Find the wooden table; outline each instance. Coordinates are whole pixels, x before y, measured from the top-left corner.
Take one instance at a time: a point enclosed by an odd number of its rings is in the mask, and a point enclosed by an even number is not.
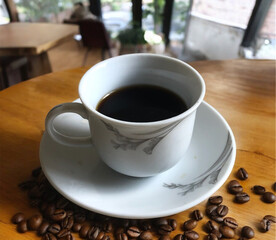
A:
[[[76,25],[64,24],[38,23],[31,23],[15,22],[0,26],[0,56],[27,56],[30,62],[31,66],[30,77],[34,77],[43,74],[51,72],[51,65],[48,56],[47,51],[51,48],[56,46],[64,41],[78,32],[78,28]]]
[[[224,204],[229,207],[228,215],[237,219],[239,224],[239,232],[242,226],[249,225],[255,230],[255,239],[272,240],[275,236],[275,223],[269,232],[261,233],[258,229],[260,220],[267,214],[275,215],[275,204],[268,204],[261,201],[259,196],[252,193],[251,187],[257,184],[262,185],[269,191],[273,192],[272,185],[275,180],[275,61],[241,60],[230,60],[228,61],[204,61],[191,63],[202,75],[206,81],[207,89],[205,100],[217,109],[225,118],[233,130],[237,144],[237,154],[235,166],[228,180],[215,194],[224,196]],[[39,144],[44,126],[44,120],[47,113],[52,107],[60,103],[75,100],[78,96],[77,87],[81,77],[88,68],[79,68],[72,70],[41,76],[26,82],[18,84],[0,92],[0,217],[0,239],[12,240],[17,239],[38,239],[33,231],[23,234],[16,233],[15,226],[9,222],[13,214],[20,211],[24,212],[28,217],[39,211],[30,207],[26,193],[21,191],[17,185],[21,182],[30,178],[31,170],[39,166]],[[242,205],[233,202],[233,196],[227,192],[226,186],[229,181],[236,178],[236,172],[241,167],[245,167],[249,174],[249,179],[241,182],[245,192],[249,193],[251,197],[250,201]],[[205,210],[206,200],[197,206],[173,216],[178,220],[178,228],[171,235],[172,237],[181,231],[181,224],[188,219],[191,212],[196,209]],[[195,230],[199,233],[202,239],[206,235],[203,226],[209,218],[205,217],[199,223]]]

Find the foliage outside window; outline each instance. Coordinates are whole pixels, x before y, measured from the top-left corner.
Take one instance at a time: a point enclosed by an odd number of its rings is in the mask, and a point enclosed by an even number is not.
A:
[[[50,21],[59,22],[59,15],[69,9],[72,9],[74,3],[81,1],[79,0],[14,0],[17,7],[17,9],[21,21],[38,22],[42,21],[43,22],[48,22]],[[83,1],[81,2],[85,3],[88,1]]]

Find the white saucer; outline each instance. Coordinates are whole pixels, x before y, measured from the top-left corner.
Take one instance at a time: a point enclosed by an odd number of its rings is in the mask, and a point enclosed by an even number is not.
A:
[[[45,132],[40,143],[40,159],[42,168],[46,176],[55,189],[71,201],[82,207],[95,212],[114,217],[142,219],[166,216],[181,212],[194,206],[206,199],[219,189],[229,176],[234,164],[236,153],[236,146],[234,136],[229,126],[222,116],[212,107],[204,101],[199,108],[197,114],[193,138],[187,153],[179,163],[171,169],[157,176],[148,178],[134,178],[119,174],[108,167],[101,161],[92,147],[77,147],[73,148],[58,144],[51,139]],[[74,132],[74,127],[78,128],[82,122],[82,135],[89,135],[88,127],[79,116],[68,114],[56,119],[56,124],[59,125],[60,118],[67,119],[67,124],[60,124],[65,132],[69,131]]]

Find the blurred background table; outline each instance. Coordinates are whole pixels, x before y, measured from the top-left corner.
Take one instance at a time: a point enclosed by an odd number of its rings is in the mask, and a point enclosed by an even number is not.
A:
[[[238,233],[243,225],[251,226],[255,231],[255,239],[271,240],[275,238],[275,223],[269,232],[263,233],[258,230],[260,220],[267,214],[275,215],[275,204],[268,204],[261,201],[259,196],[252,193],[251,188],[255,185],[262,185],[269,191],[273,192],[272,185],[275,181],[275,61],[257,60],[229,60],[227,61],[204,61],[191,63],[202,75],[206,82],[207,90],[205,100],[219,111],[226,119],[233,131],[237,144],[237,154],[235,166],[227,181],[215,194],[224,196],[224,204],[229,207],[228,215],[237,219],[239,224]],[[44,127],[44,120],[48,111],[54,106],[60,103],[72,101],[78,98],[78,84],[81,77],[88,68],[79,68],[66,71],[48,74],[15,85],[0,92],[0,210],[0,239],[12,240],[17,239],[39,239],[34,232],[20,234],[16,232],[16,227],[9,221],[13,214],[20,211],[25,213],[29,217],[39,210],[30,207],[26,193],[21,191],[17,186],[20,182],[29,179],[31,170],[39,166],[39,145]],[[236,171],[242,166],[249,172],[249,178],[241,183],[244,189],[251,197],[250,201],[242,205],[233,202],[233,195],[227,193],[226,186],[229,181],[236,178]],[[196,209],[205,210],[206,200],[191,209],[173,216],[178,222],[178,229],[171,234],[172,237],[180,232],[182,223],[188,219],[192,211]],[[203,226],[207,221],[207,216],[199,223],[195,230],[200,234],[200,239],[207,235]]]
[[[56,46],[71,37],[78,32],[78,26],[74,25],[64,24],[40,23],[35,23],[15,22],[0,26],[0,57],[7,56],[13,56],[17,57],[22,56],[26,56],[30,63],[29,74],[29,78],[48,73],[52,71],[51,63],[50,63],[47,51],[52,48]]]

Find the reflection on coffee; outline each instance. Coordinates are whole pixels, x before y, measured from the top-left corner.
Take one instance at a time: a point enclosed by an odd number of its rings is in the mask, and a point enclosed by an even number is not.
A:
[[[134,85],[132,86],[124,87],[111,92],[102,98],[98,104],[96,109],[101,113],[112,118],[125,121],[134,122],[149,122],[158,121],[170,118],[178,115],[182,113],[188,109],[184,101],[176,94],[171,91],[161,87],[149,85]]]

